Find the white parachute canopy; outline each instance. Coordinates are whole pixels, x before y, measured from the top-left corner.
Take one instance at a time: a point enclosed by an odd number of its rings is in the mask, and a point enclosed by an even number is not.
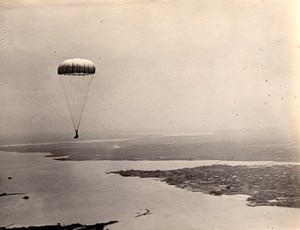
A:
[[[60,77],[61,82],[65,97],[67,102],[71,117],[72,121],[76,134],[74,138],[78,138],[78,131],[80,124],[83,112],[87,99],[91,83],[96,70],[95,65],[90,60],[78,58],[71,58],[73,59],[68,59],[62,62],[58,67],[57,72]]]

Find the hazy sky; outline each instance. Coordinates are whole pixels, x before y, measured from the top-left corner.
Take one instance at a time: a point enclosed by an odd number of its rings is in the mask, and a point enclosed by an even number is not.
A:
[[[299,14],[297,1],[246,0],[142,1],[137,0],[121,1],[73,0],[63,1],[1,0],[0,5],[0,128],[2,133],[21,133],[72,132],[73,128],[59,79],[56,73],[57,67],[64,59],[75,57],[87,58],[95,63],[97,70],[83,116],[80,129],[84,132],[112,130],[169,131],[198,131],[210,129],[276,127],[298,125],[300,106],[299,68],[300,58]]]

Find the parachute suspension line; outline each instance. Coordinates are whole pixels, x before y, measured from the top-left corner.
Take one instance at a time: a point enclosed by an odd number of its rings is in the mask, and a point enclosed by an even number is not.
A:
[[[84,100],[87,99],[88,94],[88,90],[85,89],[85,85],[87,80],[89,77],[88,75],[81,77],[83,78],[83,82],[84,83],[80,84],[80,101],[79,99],[80,105],[78,113],[82,115],[83,114],[84,104]],[[82,116],[80,116],[78,122],[78,127],[79,127]]]
[[[72,76],[64,75],[60,77],[60,78],[64,93],[68,106],[72,121],[74,129],[78,131],[81,121],[83,112],[87,99],[87,98],[93,77],[93,75],[77,76]]]
[[[79,76],[75,76],[71,79],[73,80],[73,85],[72,87],[74,90],[72,93],[74,99],[74,103],[73,106],[74,104],[73,110],[74,108],[73,115],[74,113],[75,123],[76,127],[75,128],[77,131],[78,117],[77,109],[78,105],[78,79],[77,77]]]
[[[81,103],[80,103],[82,95],[82,93],[80,87],[83,84],[80,84],[81,79],[83,81],[85,80],[80,78],[83,78],[80,76],[76,76],[76,98],[77,96],[76,101],[76,127],[77,131],[79,127],[78,123],[80,115],[81,117],[80,111]]]
[[[69,88],[70,82],[68,84],[68,80],[71,81],[71,80],[68,79],[68,76],[62,76],[62,77],[64,80],[66,88],[65,90],[67,97],[68,106],[70,114],[71,114],[72,114],[72,99],[70,94],[70,90]],[[74,129],[75,127],[75,121],[73,120],[73,116],[71,115],[71,118],[73,123]]]
[[[80,76],[76,76],[73,78],[74,82],[74,87],[75,91],[74,93],[75,101],[75,105],[74,109],[75,111],[74,115],[75,114],[76,130],[78,129],[78,115],[79,117],[78,110],[79,98],[77,97],[81,96],[79,94],[79,80]]]
[[[74,113],[75,109],[74,111],[74,106],[76,101],[74,91],[74,78],[72,76],[68,76],[67,75],[66,82],[68,89],[67,91],[70,99],[70,111],[73,123],[74,128],[76,129],[76,114]]]
[[[89,77],[87,76],[82,76],[83,80],[82,78],[83,83],[81,84],[80,85],[79,93],[80,97],[78,101],[79,102],[78,113],[80,115],[82,115],[78,117],[78,127],[79,127],[83,112],[84,107],[84,103],[83,103],[85,98],[87,98],[88,92],[87,90],[87,93],[84,86],[86,83],[86,79]]]
[[[74,105],[76,101],[75,96],[73,91],[74,89],[74,81],[73,77],[69,76],[67,76],[66,81],[67,79],[66,83],[68,88],[68,94],[70,98],[70,110],[72,119],[74,123],[74,125],[73,123],[75,130],[76,128],[76,117],[74,111]]]
[[[85,106],[87,99],[88,93],[89,95],[89,91],[91,84],[91,83],[93,79],[93,75],[89,75],[85,77],[84,87],[82,92],[83,92],[82,102],[80,114],[82,115],[79,117],[78,126],[79,128],[79,124],[80,125],[83,112],[83,110]]]
[[[74,129],[76,129],[76,127],[74,119],[72,115],[72,108],[71,103],[72,105],[72,99],[70,95],[70,91],[69,87],[67,83],[67,80],[68,76],[66,75],[62,75],[61,74],[60,79],[62,86],[64,94],[65,97],[67,102],[73,125]]]
[[[74,93],[74,97],[75,99],[74,104],[75,102],[74,111],[75,117],[76,129],[77,131],[78,126],[77,128],[78,120],[78,111],[77,113],[78,109],[78,78],[76,75],[73,79],[75,92]]]
[[[79,82],[84,80],[79,76],[76,76],[72,79],[74,79],[74,92],[75,96],[74,113],[76,126],[76,130],[78,130],[78,123],[80,115],[79,111],[81,96],[79,86],[80,86]]]
[[[80,83],[82,79],[81,80],[81,76],[76,76],[72,79],[74,79],[74,97],[75,99],[74,104],[75,102],[74,107],[74,112],[75,118],[76,130],[78,130],[78,125],[79,117],[82,115],[79,113],[80,101],[81,97],[80,92],[81,94],[80,89]]]

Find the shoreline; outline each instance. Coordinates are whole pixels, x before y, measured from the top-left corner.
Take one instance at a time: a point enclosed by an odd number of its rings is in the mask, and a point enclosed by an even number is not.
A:
[[[104,230],[106,226],[118,223],[118,221],[108,221],[110,222],[102,223],[98,223],[90,225],[75,223],[67,225],[62,225],[59,223],[58,223],[55,225],[48,225],[38,226],[18,227],[9,227],[13,225],[11,225],[3,227],[0,227],[0,230],[74,230],[78,229],[83,230],[89,230],[93,229],[98,230]]]
[[[296,161],[285,161],[273,160],[275,161],[267,160],[223,160],[207,159],[199,160],[189,159],[191,160],[183,159],[184,160],[176,159],[155,159],[151,160],[145,159],[131,159],[127,160],[127,159],[122,160],[116,159],[69,159],[67,155],[57,156],[54,155],[50,152],[26,152],[10,151],[0,150],[0,155],[1,153],[8,154],[34,154],[41,155],[46,158],[51,158],[56,161],[75,162],[98,162],[96,161],[103,162],[132,162],[155,163],[166,163],[171,162],[176,165],[176,164],[185,165],[182,167],[195,167],[195,164],[208,165],[219,165],[240,166],[245,165],[252,166],[257,165],[261,166],[276,165],[300,165],[300,162]]]
[[[79,140],[73,141],[75,140],[69,141],[65,141],[57,142],[59,141],[53,142],[48,142],[30,143],[11,144],[8,144],[0,145],[0,148],[5,147],[3,148],[10,147],[17,147],[34,146],[38,146],[51,145],[70,144],[83,144],[96,143],[100,143],[119,142],[124,142],[138,139],[140,137],[135,137],[133,138],[110,138],[104,139],[86,140]]]
[[[206,160],[239,161],[255,161],[259,160],[263,161],[292,162],[296,162],[300,163],[300,155],[299,157],[300,146],[295,142],[284,140],[263,139],[255,141],[253,139],[245,138],[237,139],[224,136],[205,135],[197,136],[173,134],[164,136],[148,136],[138,137],[116,138],[85,140],[74,141],[74,140],[56,142],[32,143],[0,145],[0,151],[25,153],[36,152],[41,152],[48,153],[48,157],[63,161],[103,160],[124,161],[128,160],[139,161],[173,161],[177,160],[182,161]]]
[[[259,206],[274,206],[285,207],[300,208],[300,177],[300,165],[284,165],[280,164],[276,165],[239,165],[233,166],[221,164],[214,164],[212,165],[200,166],[192,168],[186,168],[171,170],[124,170],[108,172],[118,174],[124,177],[157,178],[161,181],[178,188],[194,192],[200,192],[207,194],[218,196],[225,195],[248,195],[247,201],[247,205],[252,207]]]
[[[104,223],[110,220],[116,220],[120,222],[109,226],[109,229],[120,229],[120,227],[135,230],[143,229],[147,230],[158,229],[213,229],[225,227],[229,229],[236,230],[243,228],[247,230],[258,229],[265,229],[269,226],[274,226],[274,229],[291,229],[295,226],[299,226],[300,209],[293,208],[262,206],[253,208],[244,204],[248,196],[242,195],[231,195],[217,196],[189,191],[162,183],[157,179],[143,179],[136,177],[125,178],[115,174],[106,174],[111,171],[134,169],[139,170],[177,170],[181,168],[194,167],[201,165],[205,166],[220,163],[225,161],[92,161],[58,161],[44,157],[48,153],[30,153],[26,154],[9,152],[0,152],[0,163],[2,171],[0,178],[2,182],[1,193],[10,193],[25,192],[30,199],[23,199],[23,196],[4,196],[0,198],[0,226],[14,227],[55,225],[59,222],[63,225],[70,225],[76,223],[91,225],[95,223]],[[252,162],[231,162],[226,163],[237,164],[255,164]],[[235,221],[238,214],[240,221]],[[264,161],[261,164],[272,163]]]

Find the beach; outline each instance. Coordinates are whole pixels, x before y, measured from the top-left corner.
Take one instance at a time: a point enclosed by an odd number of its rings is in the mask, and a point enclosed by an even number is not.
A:
[[[65,161],[58,161],[45,157],[46,153],[26,153],[0,152],[1,175],[1,193],[25,193],[30,199],[22,199],[23,195],[16,195],[0,197],[0,227],[40,226],[60,223],[64,225],[75,223],[88,224],[103,223],[111,221],[118,221],[117,223],[110,225],[108,229],[298,229],[300,225],[300,210],[296,208],[276,207],[250,207],[246,205],[247,195],[229,195],[215,196],[181,189],[152,178],[124,177],[114,174],[106,173],[112,171],[133,169],[140,170],[167,170],[215,164],[219,161]],[[265,164],[268,162],[247,162],[248,164]],[[246,162],[238,162],[239,165]]]

